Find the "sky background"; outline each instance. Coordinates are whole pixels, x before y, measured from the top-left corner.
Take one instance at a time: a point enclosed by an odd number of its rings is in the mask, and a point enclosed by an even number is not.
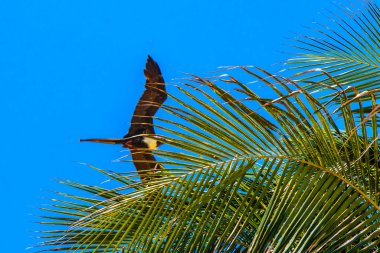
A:
[[[325,22],[326,17],[318,13],[326,8],[333,9],[331,1],[309,0],[251,0],[223,1],[219,0],[165,1],[95,1],[50,0],[28,1],[0,1],[0,126],[1,144],[0,165],[2,177],[0,185],[2,228],[0,232],[2,252],[21,252],[38,241],[33,231],[43,229],[38,223],[39,208],[50,203],[48,199],[54,197],[54,190],[68,190],[55,182],[59,179],[64,178],[92,185],[100,184],[103,179],[95,172],[79,163],[84,162],[106,169],[121,171],[131,165],[111,162],[122,155],[120,146],[80,143],[79,138],[104,137],[122,137],[127,131],[134,108],[143,90],[144,79],[143,70],[148,53],[159,63],[167,83],[186,72],[203,76],[220,66],[243,65],[256,65],[272,71],[279,67],[271,64],[281,62],[290,56],[283,53],[289,51],[290,39],[298,33],[308,32],[303,26],[312,26],[313,21]]]

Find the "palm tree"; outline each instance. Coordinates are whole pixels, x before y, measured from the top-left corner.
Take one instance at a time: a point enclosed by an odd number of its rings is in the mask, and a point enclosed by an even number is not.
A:
[[[175,87],[182,96],[168,94],[172,101],[163,107],[165,116],[156,120],[162,134],[160,140],[166,143],[165,148],[154,153],[165,167],[164,176],[141,185],[135,173],[108,172],[95,167],[91,167],[119,184],[118,188],[108,189],[67,181],[61,182],[67,186],[91,193],[93,197],[60,193],[51,208],[45,208],[44,223],[49,224],[49,230],[43,231],[44,249],[52,251],[87,252],[378,252],[380,248],[379,183],[378,98],[380,79],[380,9],[370,1],[362,5],[362,11],[351,12],[348,8],[344,18],[334,17],[335,30],[326,26],[314,31],[319,37],[304,36],[297,39],[298,55],[286,62],[289,69],[297,72],[288,78],[257,68],[240,67],[229,70],[221,76],[209,78],[192,77],[189,81]],[[271,97],[258,94],[262,85],[273,91]]]

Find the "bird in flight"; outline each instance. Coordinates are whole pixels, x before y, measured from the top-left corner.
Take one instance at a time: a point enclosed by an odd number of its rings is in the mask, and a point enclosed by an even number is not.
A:
[[[151,137],[155,135],[153,124],[153,118],[158,109],[159,109],[167,97],[165,84],[158,64],[148,55],[144,74],[146,78],[145,89],[135,108],[128,133],[122,139],[81,139],[80,141],[105,143],[110,144],[120,144],[124,147],[130,150],[135,167],[142,181],[146,181],[148,173],[159,171],[161,169],[151,151],[155,149],[162,143]]]

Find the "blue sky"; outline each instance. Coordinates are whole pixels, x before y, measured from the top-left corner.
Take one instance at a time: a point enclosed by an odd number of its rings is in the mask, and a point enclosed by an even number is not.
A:
[[[53,191],[66,189],[56,183],[56,179],[65,178],[93,185],[101,183],[102,179],[97,173],[78,163],[85,162],[102,168],[120,171],[125,167],[125,163],[116,163],[111,161],[119,157],[121,148],[117,146],[86,143],[79,143],[79,138],[102,137],[121,137],[126,133],[134,107],[142,92],[144,83],[143,68],[148,54],[158,61],[167,82],[174,78],[183,76],[183,72],[205,75],[219,66],[232,65],[257,65],[267,69],[276,69],[271,64],[285,60],[288,56],[280,52],[289,51],[289,38],[298,33],[306,32],[302,25],[310,26],[312,21],[323,21],[327,18],[317,13],[333,6],[329,1],[305,0],[207,1],[96,1],[60,1],[56,0],[24,1],[15,0],[0,2],[0,104],[1,152],[0,165],[2,176],[0,187],[2,227],[1,232],[2,252],[24,252],[25,248],[36,242],[33,231],[41,228],[37,223],[38,208],[49,203],[49,198],[54,197]]]

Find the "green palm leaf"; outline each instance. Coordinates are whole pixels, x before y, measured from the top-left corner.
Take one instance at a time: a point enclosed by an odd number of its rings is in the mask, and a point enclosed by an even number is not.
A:
[[[354,12],[347,8],[344,9],[345,19],[335,15],[331,18],[333,27],[328,26],[324,26],[320,29],[315,30],[315,36],[302,36],[297,39],[298,43],[295,47],[301,52],[297,56],[288,60],[287,63],[290,69],[305,70],[309,70],[313,68],[321,69],[333,76],[335,80],[332,80],[319,71],[311,73],[307,78],[300,79],[306,83],[305,88],[309,90],[318,90],[322,88],[320,85],[314,85],[317,79],[326,86],[336,87],[338,82],[344,88],[353,86],[360,92],[365,90],[379,88],[380,64],[380,8],[372,1],[367,1],[369,2],[362,6],[363,10]],[[323,94],[322,98],[332,98],[336,93]],[[351,91],[346,94],[350,97],[354,96],[353,89],[347,89]]]
[[[339,252],[343,250],[350,252],[358,252],[358,249],[362,250],[371,248],[371,242],[379,243],[379,218],[378,209],[359,189],[355,189],[348,181],[333,173],[326,173],[323,168],[318,168],[305,163],[300,166],[289,168],[281,179],[263,219],[261,225],[252,242],[249,252]],[[298,174],[297,178],[294,174]]]
[[[364,150],[376,150],[374,143],[365,142],[370,136],[360,136],[347,110],[349,105],[358,101],[348,100],[344,93],[340,97],[347,100],[334,110],[344,115],[343,120],[348,127],[345,132],[340,132],[333,118],[312,95],[287,79],[269,75],[264,71],[243,70],[248,75],[267,84],[280,96],[276,99],[262,98],[257,95],[246,85],[231,77],[222,79],[230,88],[233,84],[239,93],[250,94],[249,101],[259,103],[265,111],[253,111],[231,93],[209,80],[198,78],[194,81],[204,86],[186,85],[178,88],[182,93],[191,99],[191,103],[172,97],[178,105],[163,107],[166,111],[179,120],[162,120],[161,130],[168,136],[163,139],[167,144],[168,150],[157,150],[156,155],[168,171],[164,173],[165,177],[154,180],[147,185],[137,187],[131,176],[102,172],[123,185],[111,190],[69,182],[64,183],[96,195],[104,200],[71,196],[73,202],[61,202],[51,211],[61,215],[71,215],[70,219],[63,220],[59,217],[48,217],[56,224],[71,226],[71,230],[59,230],[48,233],[46,245],[62,245],[62,250],[89,252],[118,252],[124,247],[129,252],[185,252],[234,251],[265,252],[270,249],[278,252],[304,250],[353,250],[357,247],[376,249],[379,242],[377,231],[379,229],[377,200],[378,192],[376,173],[369,177],[369,171],[376,171],[376,165],[369,159],[362,159],[363,152],[348,152],[349,147]],[[337,228],[332,229],[332,224],[342,224]],[[186,128],[178,122],[187,121]],[[75,204],[78,200],[86,204]],[[266,119],[259,113],[266,114]]]

